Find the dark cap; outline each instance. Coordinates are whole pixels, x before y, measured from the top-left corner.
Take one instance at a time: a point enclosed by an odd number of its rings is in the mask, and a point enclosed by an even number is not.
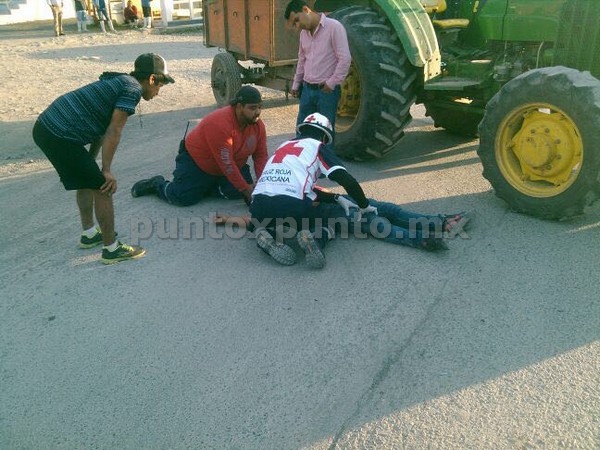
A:
[[[169,74],[167,68],[167,63],[163,57],[154,53],[141,54],[135,61],[134,66],[134,71],[131,75],[135,74],[152,75],[150,74],[161,75],[164,77],[164,83],[174,83],[175,81]]]
[[[239,89],[234,98],[231,100],[230,105],[234,106],[238,103],[245,104],[255,104],[262,103],[261,93],[255,88],[249,85],[245,85]]]

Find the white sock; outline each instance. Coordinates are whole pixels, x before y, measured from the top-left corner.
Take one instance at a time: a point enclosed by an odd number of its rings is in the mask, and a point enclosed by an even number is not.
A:
[[[112,244],[108,246],[104,246],[103,248],[104,248],[111,252],[115,251],[118,248],[119,244],[118,240],[115,240]]]
[[[95,225],[90,228],[82,231],[82,235],[84,235],[89,238],[92,238],[99,230],[96,225]]]

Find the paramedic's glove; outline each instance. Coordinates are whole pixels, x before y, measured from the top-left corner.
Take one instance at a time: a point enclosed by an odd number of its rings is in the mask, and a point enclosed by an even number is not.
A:
[[[335,201],[344,209],[346,216],[350,216],[350,208],[352,208],[359,209],[358,205],[344,197],[339,195],[335,195]]]
[[[360,208],[356,216],[356,220],[359,221],[361,220],[363,216],[372,213],[377,216],[378,212],[378,211],[376,207],[370,205],[364,208]]]

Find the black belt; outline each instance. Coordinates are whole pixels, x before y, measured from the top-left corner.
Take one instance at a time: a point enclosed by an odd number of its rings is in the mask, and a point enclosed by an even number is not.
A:
[[[309,88],[312,89],[322,89],[325,85],[325,83],[312,83],[304,82],[304,85]]]

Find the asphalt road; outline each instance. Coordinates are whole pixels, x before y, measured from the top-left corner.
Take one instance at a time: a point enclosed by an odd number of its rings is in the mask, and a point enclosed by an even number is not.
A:
[[[474,141],[464,141],[435,129],[416,107],[415,119],[398,149],[383,161],[347,165],[370,196],[428,213],[474,210],[478,215],[468,239],[453,239],[449,251],[437,254],[366,239],[338,239],[326,249],[327,265],[323,271],[311,271],[300,262],[291,268],[278,266],[258,250],[251,239],[186,233],[187,220],[202,222],[213,212],[244,213],[243,203],[210,200],[188,208],[175,208],[152,198],[132,199],[127,189],[142,176],[171,173],[178,139],[186,121],[215,107],[208,105],[200,109],[181,109],[145,114],[143,130],[133,120],[127,126],[117,166],[121,189],[115,197],[119,235],[129,241],[140,223],[152,223],[152,234],[141,242],[149,251],[142,260],[103,267],[96,250],[81,251],[75,246],[79,227],[73,197],[61,190],[55,173],[47,168],[0,178],[0,449],[598,449],[600,416],[600,317],[598,272],[600,257],[600,206],[593,207],[582,217],[566,222],[547,222],[510,212],[482,177]],[[297,105],[272,92],[262,115],[268,127],[270,150],[290,135]],[[202,96],[211,96],[207,84]]]

